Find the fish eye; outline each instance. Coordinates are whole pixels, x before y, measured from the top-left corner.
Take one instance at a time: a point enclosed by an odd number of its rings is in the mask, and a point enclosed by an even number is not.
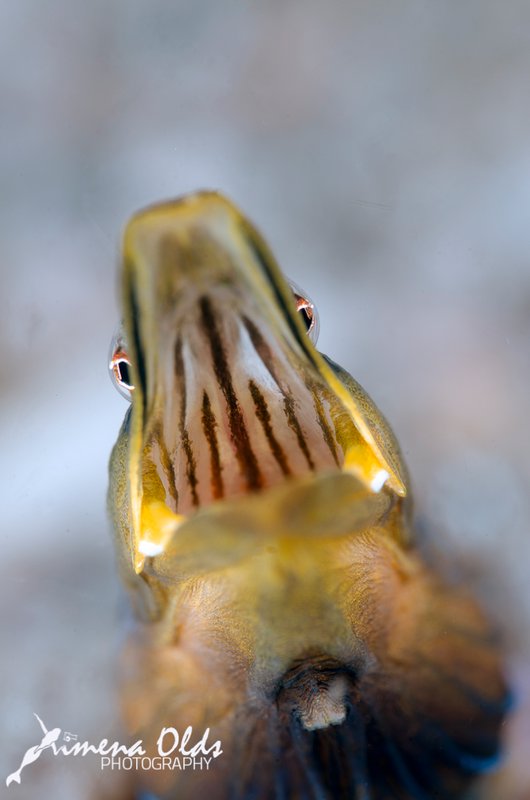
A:
[[[126,345],[121,329],[113,338],[111,343],[109,359],[109,371],[111,379],[113,383],[121,395],[130,401],[134,387],[132,383],[131,370],[131,365],[127,353]]]
[[[302,317],[307,333],[314,345],[317,342],[319,333],[319,318],[317,309],[314,303],[304,291],[293,282],[289,280],[289,283],[296,305],[298,311]]]

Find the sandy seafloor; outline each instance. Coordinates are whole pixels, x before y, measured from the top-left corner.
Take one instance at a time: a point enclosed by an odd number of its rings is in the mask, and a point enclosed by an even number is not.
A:
[[[120,645],[119,594],[105,509],[107,457],[126,407],[105,374],[108,345],[117,321],[116,265],[120,232],[128,215],[142,205],[201,187],[220,188],[236,200],[261,227],[287,273],[317,301],[321,319],[320,348],[345,366],[368,389],[396,429],[412,472],[419,513],[442,559],[456,565],[502,629],[518,707],[507,727],[504,770],[483,789],[486,800],[527,800],[530,796],[530,505],[529,501],[530,297],[530,5],[522,0],[472,0],[462,3],[314,0],[193,0],[22,0],[0,3],[1,360],[0,375],[1,577],[1,784],[40,733],[33,715],[96,743],[116,730],[113,668]],[[0,792],[11,799],[87,800],[100,774],[98,760],[42,758],[24,770],[22,784]]]

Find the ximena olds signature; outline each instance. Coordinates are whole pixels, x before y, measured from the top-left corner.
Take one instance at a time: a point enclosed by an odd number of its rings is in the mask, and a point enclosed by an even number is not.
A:
[[[193,726],[188,726],[181,736],[175,728],[163,727],[157,741],[158,756],[148,756],[141,739],[127,746],[116,742],[110,743],[104,738],[97,744],[76,741],[78,737],[57,727],[48,730],[40,717],[34,714],[43,734],[39,743],[29,748],[25,753],[18,769],[7,777],[6,784],[21,783],[21,774],[24,768],[38,759],[48,749],[54,755],[75,756],[93,754],[101,756],[101,769],[172,769],[209,769],[211,761],[222,754],[221,741],[208,742],[210,729],[206,728],[200,739],[192,743],[193,733]],[[61,735],[63,743],[58,745]]]

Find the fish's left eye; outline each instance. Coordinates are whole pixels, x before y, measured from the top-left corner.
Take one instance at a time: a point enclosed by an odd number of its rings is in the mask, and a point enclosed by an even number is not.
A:
[[[131,376],[131,366],[128,357],[124,339],[122,332],[120,330],[113,338],[110,349],[109,368],[110,377],[113,383],[123,397],[130,401],[134,387]]]
[[[313,344],[316,344],[319,333],[319,320],[317,308],[313,302],[304,291],[293,282],[289,280],[289,284],[293,294],[297,309],[301,315],[305,325],[307,333]]]

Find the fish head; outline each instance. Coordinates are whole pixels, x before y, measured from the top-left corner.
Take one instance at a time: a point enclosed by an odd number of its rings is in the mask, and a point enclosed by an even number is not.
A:
[[[110,504],[125,570],[149,574],[145,564],[157,564],[160,571],[176,541],[189,541],[190,565],[221,563],[270,537],[346,535],[384,518],[393,510],[393,535],[404,536],[410,493],[406,469],[393,433],[374,403],[348,373],[317,350],[312,339],[315,321],[313,304],[285,279],[262,235],[231,202],[216,192],[201,192],[142,210],[131,219],[124,233],[122,271],[123,332],[114,350],[111,368],[132,401],[111,462]]]

